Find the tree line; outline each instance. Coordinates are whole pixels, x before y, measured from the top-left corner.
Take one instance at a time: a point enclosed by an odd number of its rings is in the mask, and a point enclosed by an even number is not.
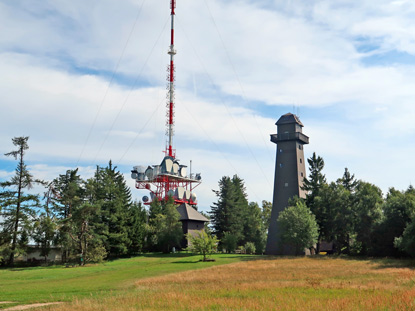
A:
[[[25,153],[29,149],[28,142],[29,137],[17,137],[12,140],[17,149],[4,155],[14,157],[18,162],[14,175],[9,180],[0,183],[0,264],[13,265],[16,257],[26,253],[29,245],[35,243],[46,260],[53,246],[59,246],[63,262],[77,262],[82,265],[86,262],[96,262],[104,259],[136,254],[146,251],[169,251],[180,243],[183,235],[178,213],[172,199],[165,202],[153,201],[148,212],[141,203],[132,200],[131,192],[123,176],[111,162],[105,167],[97,166],[93,177],[84,181],[78,173],[78,169],[68,170],[50,182],[35,179],[28,170],[24,160]],[[45,190],[44,195],[29,194],[28,191],[36,184],[43,186]]]
[[[318,254],[322,245],[326,245],[324,250],[331,253],[380,257],[391,256],[396,257],[415,256],[415,188],[410,186],[402,192],[391,187],[384,197],[379,187],[371,183],[358,179],[345,168],[344,174],[335,181],[328,182],[323,172],[324,166],[324,159],[314,153],[308,160],[310,174],[303,181],[303,188],[307,194],[305,200],[297,197],[290,200],[289,205],[279,216],[278,221],[283,228],[282,240],[296,248],[299,254],[305,247],[314,248]],[[219,182],[219,190],[214,191],[218,199],[211,207],[211,224],[213,232],[220,240],[219,247],[231,252],[238,248],[253,247],[255,253],[263,253],[270,219],[271,203],[263,200],[261,209],[256,202],[248,203],[243,180],[236,175],[231,178],[224,176]],[[327,250],[327,244],[332,247]]]
[[[28,137],[16,137],[11,140],[17,149],[4,155],[17,159],[17,165],[13,176],[8,180],[0,183],[0,264],[12,266],[16,257],[27,252],[29,245],[35,243],[46,260],[53,247],[60,246],[63,262],[96,262],[104,259],[133,255],[149,251],[170,252],[184,237],[176,206],[172,198],[161,202],[154,200],[148,210],[139,202],[133,201],[131,192],[123,176],[110,161],[106,167],[97,166],[93,177],[84,181],[78,173],[78,169],[68,170],[50,182],[34,179],[23,160],[28,147]],[[390,188],[385,197],[376,185],[358,179],[346,168],[342,177],[333,182],[328,182],[323,172],[325,161],[314,153],[308,160],[309,176],[305,178],[303,187],[307,194],[305,199],[294,198],[278,220],[286,233],[282,238],[297,248],[315,246],[318,253],[323,242],[333,243],[333,253],[372,256],[415,256],[415,189],[410,185],[405,192]],[[224,175],[218,182],[219,190],[213,190],[218,200],[211,205],[209,226],[199,242],[209,243],[226,252],[241,251],[260,254],[264,253],[272,206],[271,202],[263,201],[261,207],[255,202],[249,202],[243,180],[235,174],[232,178]],[[43,195],[27,193],[36,183],[46,189]]]
[[[314,215],[318,225],[317,252],[323,241],[332,242],[334,246],[333,251],[340,254],[348,254],[368,256],[391,256],[395,257],[408,256],[415,256],[415,206],[415,190],[411,185],[403,192],[391,187],[384,197],[381,189],[374,184],[358,179],[345,168],[343,176],[332,182],[327,182],[325,175],[323,174],[324,164],[324,159],[314,153],[308,160],[310,172],[308,178],[304,179],[304,188],[307,192],[305,203]]]

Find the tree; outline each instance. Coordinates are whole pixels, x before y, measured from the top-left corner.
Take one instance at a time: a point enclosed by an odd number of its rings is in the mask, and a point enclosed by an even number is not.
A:
[[[222,247],[229,253],[234,253],[237,247],[237,244],[238,240],[236,236],[230,232],[224,232],[223,235],[223,237],[221,241]]]
[[[103,241],[106,249],[110,256],[119,256],[127,253],[128,249],[131,244],[127,225],[130,214],[130,208],[132,204],[131,199],[131,193],[122,174],[113,167],[110,160],[108,166],[104,168],[98,167],[94,178],[88,181],[88,185],[90,183],[92,203],[98,203],[101,207],[99,223],[101,223],[101,230],[98,226],[97,229],[104,237]]]
[[[149,226],[150,238],[152,242],[154,249],[158,251],[162,251],[166,253],[170,252],[173,247],[178,247],[183,237],[183,233],[182,226],[179,220],[180,219],[180,215],[177,210],[176,206],[172,197],[170,197],[167,201],[157,202],[157,201],[153,204],[157,205],[161,203],[162,209],[161,213],[154,216],[149,222]]]
[[[243,242],[242,240],[242,246],[251,241],[255,246],[256,251],[260,254],[264,252],[265,248],[266,238],[266,234],[268,227],[265,227],[263,220],[263,215],[261,209],[256,202],[250,202],[245,212],[244,217],[244,233],[245,237]]]
[[[395,237],[394,244],[395,247],[406,253],[411,257],[415,257],[415,217],[414,217],[411,222],[407,225],[401,237]]]
[[[296,255],[301,254],[305,248],[311,248],[317,242],[318,234],[318,226],[314,216],[310,210],[305,204],[305,202],[301,200],[297,200],[295,205],[288,207],[280,213],[277,220],[281,229],[281,238],[283,243],[294,247]]]
[[[47,262],[47,258],[51,250],[54,239],[55,241],[56,231],[56,224],[54,220],[50,216],[45,214],[41,214],[34,223],[33,234],[33,238],[40,248],[40,255],[44,257],[46,263]]]
[[[8,254],[8,264],[12,266],[14,264],[14,260],[19,244],[19,238],[22,242],[22,235],[26,235],[27,231],[25,228],[29,223],[34,214],[34,208],[39,206],[38,196],[24,193],[24,189],[32,189],[33,183],[37,182],[41,183],[41,181],[35,180],[28,170],[24,160],[25,151],[29,149],[27,142],[30,137],[16,137],[11,140],[18,149],[5,154],[5,156],[13,156],[18,162],[14,175],[10,181],[1,182],[0,185],[3,189],[7,189],[0,193],[0,205],[3,207],[0,215],[3,219],[1,224],[2,228],[0,241],[3,243],[3,254]]]
[[[307,191],[306,200],[306,205],[310,208],[312,212],[316,214],[316,217],[318,217],[314,210],[314,201],[315,197],[319,195],[319,192],[322,186],[326,183],[326,179],[324,174],[321,173],[324,167],[324,161],[322,157],[316,155],[315,151],[311,158],[307,159],[309,166],[310,173],[308,178],[305,177],[303,180],[303,190]]]
[[[203,256],[203,261],[207,261],[207,257],[217,250],[218,240],[216,237],[209,234],[207,234],[205,230],[197,231],[196,235],[188,234],[186,234],[186,238],[188,239],[189,243],[188,249],[192,252],[198,253],[199,254]]]
[[[86,193],[86,188],[85,181],[81,179],[80,175],[78,175],[78,169],[67,170],[65,174],[61,174],[53,180],[49,187],[53,195],[49,196],[48,200],[52,205],[51,209],[56,217],[58,230],[56,238],[56,244],[61,246],[62,250],[62,261],[66,262],[69,258],[74,250],[73,247],[73,240],[70,235],[72,229],[70,221],[66,221],[72,216],[73,211],[79,208],[85,199]]]
[[[236,238],[238,244],[244,243],[245,237],[244,226],[247,222],[245,221],[248,209],[248,201],[243,180],[236,175],[235,174],[232,178],[225,176],[219,181],[219,191],[213,190],[219,200],[211,205],[211,222],[213,229],[215,235],[223,242],[223,238],[226,231]]]
[[[348,169],[349,168],[345,168],[345,173],[344,171],[343,177],[337,180],[337,183],[340,184],[347,190],[351,193],[353,193],[358,184],[358,181],[355,180],[355,175],[353,174],[352,176],[351,174]]]
[[[325,213],[326,207],[319,202],[317,198],[319,197],[321,189],[326,185],[327,185],[325,176],[322,172],[324,165],[324,161],[322,157],[316,155],[315,151],[312,156],[307,159],[309,166],[310,173],[308,178],[305,177],[303,180],[303,185],[302,189],[307,192],[306,197],[306,206],[309,207],[312,212],[316,218],[320,228],[320,232],[317,245],[317,253],[319,252],[320,246],[320,242],[324,234],[324,229],[323,224],[327,224],[327,221]]]
[[[107,254],[102,242],[101,236],[97,235],[94,225],[95,224],[94,220],[100,211],[98,206],[88,203],[84,203],[73,210],[70,216],[64,221],[68,223],[70,228],[69,235],[73,242],[73,250],[72,254],[73,258],[79,257],[80,265],[84,265],[87,262],[100,262],[105,258]]]
[[[272,208],[272,203],[268,201],[264,200],[262,202],[262,221],[266,230],[268,230],[270,223]]]
[[[382,219],[382,206],[383,202],[382,191],[375,185],[362,181],[358,181],[353,198],[355,221],[354,230],[356,234],[356,239],[355,244],[359,245],[359,254],[364,255],[373,254],[373,234],[376,228],[380,223]]]
[[[383,207],[383,215],[384,213],[383,221],[375,228],[372,240],[374,249],[373,250],[374,255],[381,256],[402,256],[403,254],[400,248],[396,248],[394,243],[396,238],[402,236],[405,229],[411,221],[415,214],[415,192],[414,188],[410,186],[406,191],[399,191],[393,188],[390,188],[387,194]]]
[[[131,242],[129,249],[129,254],[136,254],[143,251],[145,241],[146,233],[146,229],[147,213],[145,209],[140,202],[134,202],[130,207],[129,212],[129,216],[127,222],[128,233],[128,237]]]

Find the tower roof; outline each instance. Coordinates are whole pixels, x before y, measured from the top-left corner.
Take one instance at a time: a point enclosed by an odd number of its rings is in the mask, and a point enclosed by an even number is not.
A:
[[[181,205],[177,207],[177,211],[179,212],[180,216],[180,221],[187,220],[191,220],[204,222],[208,222],[209,220],[194,208],[188,204],[184,203],[181,204]]]
[[[298,116],[295,115],[291,113],[287,113],[280,117],[280,118],[276,123],[276,125],[287,124],[296,123],[303,127],[304,126],[299,119]]]

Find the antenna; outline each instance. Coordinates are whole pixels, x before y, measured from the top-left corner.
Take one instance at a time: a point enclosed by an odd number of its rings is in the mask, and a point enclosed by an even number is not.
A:
[[[187,177],[186,165],[180,165],[173,149],[173,136],[175,96],[174,87],[175,77],[174,56],[176,53],[174,46],[174,21],[176,4],[176,0],[170,0],[171,20],[171,40],[168,52],[170,56],[170,62],[167,68],[167,78],[168,82],[166,124],[167,125],[166,134],[168,137],[168,146],[166,143],[165,155],[160,165],[144,166],[134,166],[131,172],[131,178],[135,180],[137,189],[148,190],[152,201],[156,198],[160,201],[165,200],[172,196],[176,204],[180,204],[185,203],[193,206],[197,205],[197,197],[193,191],[201,182],[201,177],[200,173],[193,177],[192,168],[192,161],[190,161],[190,168],[191,174]],[[146,205],[150,204],[148,196],[142,198]]]
[[[168,91],[167,114],[167,129],[169,145],[167,151],[166,149],[166,154],[171,157],[175,157],[172,147],[173,141],[174,112],[174,84],[175,78],[174,74],[175,70],[174,63],[174,55],[176,54],[176,50],[174,48],[174,21],[176,4],[176,0],[170,0],[171,8],[171,41],[170,48],[168,52],[170,56],[170,63],[168,67],[169,71],[168,78]]]

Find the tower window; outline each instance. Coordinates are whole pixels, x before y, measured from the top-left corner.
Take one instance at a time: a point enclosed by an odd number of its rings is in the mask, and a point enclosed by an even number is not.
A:
[[[298,146],[301,151],[302,149],[302,145],[300,145]]]
[[[304,175],[302,171],[300,175],[301,175],[302,178]]]
[[[302,163],[302,159],[300,157],[300,163]]]

